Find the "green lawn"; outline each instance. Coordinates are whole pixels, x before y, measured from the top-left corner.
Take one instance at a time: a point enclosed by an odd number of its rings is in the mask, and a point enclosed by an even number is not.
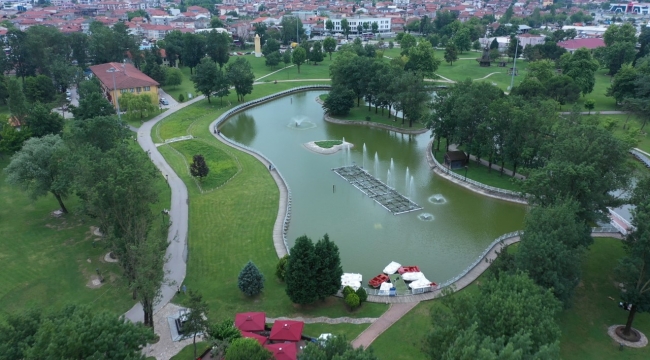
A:
[[[139,128],[142,124],[143,123],[150,120],[159,115],[164,111],[166,111],[166,109],[161,110],[157,109],[146,116],[142,117],[143,118],[133,117],[127,116],[126,114],[122,114],[122,120],[126,122],[130,125],[136,128]]]
[[[621,136],[627,131],[623,129],[623,126],[627,120],[627,125],[628,129],[631,126],[637,128],[641,128],[642,124],[641,120],[639,120],[637,116],[633,115],[624,114],[620,115],[600,115],[600,119],[601,123],[606,123],[610,118],[616,122],[616,126],[614,128],[614,134]],[[647,132],[648,129],[646,124],[646,126],[637,139],[638,141],[636,147],[647,152],[650,152],[650,137]]]
[[[322,141],[316,141],[315,144],[316,145],[322,148],[324,148],[328,149],[334,147],[332,146],[340,145],[342,144],[342,140],[326,140]]]
[[[194,355],[194,345],[190,344],[182,349],[178,354],[170,358],[170,360],[195,360]],[[197,356],[200,356],[204,351],[208,349],[210,345],[206,342],[201,341],[196,343],[197,352]]]
[[[303,334],[313,337],[317,338],[321,334],[326,333],[330,333],[336,336],[344,335],[350,342],[354,339],[371,324],[361,324],[357,325],[353,324],[334,324],[315,323],[313,324],[305,324]]]
[[[404,121],[402,125],[402,119],[392,116],[389,120],[387,108],[382,116],[382,109],[378,109],[376,114],[373,106],[369,112],[367,106],[356,107],[356,106],[351,109],[349,114],[344,117],[340,116],[335,118],[343,120],[358,121],[369,121],[395,127],[409,129],[408,121]],[[413,125],[412,129],[423,129],[425,125],[416,121]],[[327,94],[321,94],[319,99],[324,100],[327,98]]]
[[[619,292],[614,285],[613,272],[618,260],[624,254],[621,240],[606,238],[596,238],[583,265],[583,277],[575,295],[573,308],[561,312],[558,321],[562,331],[561,346],[561,355],[563,359],[572,360],[613,359],[647,359],[650,355],[650,347],[639,349],[628,348],[620,352],[616,343],[607,335],[606,330],[608,326],[625,322],[628,313],[617,307]],[[371,346],[381,360],[424,360],[428,358],[421,352],[426,335],[430,328],[430,309],[440,303],[435,300],[421,303],[375,340]],[[650,331],[650,314],[644,313],[636,316],[634,326],[648,335]],[[471,286],[461,291],[475,291],[476,286]]]
[[[188,99],[188,93],[190,93],[194,96],[198,95],[194,87],[194,84],[191,80],[191,76],[189,67],[179,67],[183,75],[182,83],[177,86],[163,86],[162,88],[167,94],[173,98],[178,101],[180,93],[182,93],[187,101]]]
[[[310,306],[296,306],[290,302],[284,291],[284,284],[275,279],[274,272],[278,259],[272,241],[272,231],[278,209],[279,192],[266,167],[254,158],[224,145],[209,134],[208,124],[227,108],[216,109],[205,100],[177,112],[151,131],[153,137],[169,138],[189,134],[199,137],[202,145],[211,147],[221,152],[229,153],[239,164],[241,171],[223,186],[213,191],[201,193],[190,178],[182,157],[174,155],[170,147],[160,147],[161,152],[187,185],[189,193],[189,258],[185,283],[188,288],[200,290],[209,304],[211,320],[215,321],[234,317],[235,313],[243,311],[265,311],[270,316],[331,316],[378,317],[387,309],[387,305],[367,303],[353,313],[347,310],[341,299],[331,298]],[[253,298],[245,297],[237,287],[237,275],[249,259],[253,261],[266,277],[265,289],[261,295]],[[296,86],[290,83],[257,85],[247,101]],[[177,148],[186,158],[194,153],[186,153],[188,147],[184,145]],[[180,295],[173,301],[183,303],[186,299],[186,295]],[[227,100],[235,105],[237,99],[233,93]],[[189,144],[198,140],[190,140],[178,143]]]
[[[54,218],[49,214],[58,208],[58,203],[51,195],[35,201],[30,200],[25,193],[7,184],[4,172],[0,172],[0,198],[2,202],[0,209],[0,259],[2,271],[0,271],[0,318],[6,313],[23,310],[30,307],[59,308],[66,303],[88,304],[99,309],[107,309],[121,314],[127,310],[135,303],[131,298],[131,294],[121,277],[122,271],[117,264],[104,262],[103,257],[107,252],[103,241],[96,242],[94,247],[90,227],[96,224],[92,219],[88,219],[76,213],[80,204],[74,196],[64,201],[71,213],[60,218]],[[154,185],[160,195],[160,201],[153,210],[158,213],[164,208],[169,208],[170,191],[162,175]],[[95,269],[99,269],[104,277],[109,280],[100,288],[91,290],[87,285],[95,273]],[[0,160],[0,168],[6,167],[10,160],[6,158]]]

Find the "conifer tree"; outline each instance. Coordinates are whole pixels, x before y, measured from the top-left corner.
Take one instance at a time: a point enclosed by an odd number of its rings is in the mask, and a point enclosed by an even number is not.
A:
[[[258,294],[263,290],[264,286],[264,276],[255,265],[251,260],[245,266],[240,273],[238,277],[238,288],[248,296],[254,296]]]
[[[323,238],[318,241],[315,245],[314,250],[315,257],[317,264],[313,271],[314,276],[317,280],[317,285],[318,299],[323,300],[327,297],[336,294],[340,288],[340,283],[343,272],[340,259],[338,246],[334,242],[330,241],[328,234],[325,234]]]
[[[319,297],[317,291],[318,284],[317,280],[313,275],[317,265],[313,243],[311,239],[303,235],[297,239],[291,251],[291,255],[288,261],[285,276],[286,292],[292,302],[298,304],[309,304],[314,302]]]
[[[192,164],[190,166],[190,172],[192,176],[202,178],[208,175],[209,171],[209,169],[207,165],[203,156],[203,155],[198,154],[200,155],[194,155]]]

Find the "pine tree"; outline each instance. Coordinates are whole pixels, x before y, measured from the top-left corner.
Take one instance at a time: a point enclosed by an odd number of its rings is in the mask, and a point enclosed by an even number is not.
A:
[[[258,294],[263,290],[264,286],[264,276],[255,265],[251,260],[245,266],[240,273],[238,277],[238,288],[248,296],[254,296]]]
[[[315,257],[317,264],[313,271],[314,276],[317,280],[318,287],[317,290],[319,299],[323,300],[327,297],[336,294],[340,288],[340,280],[343,273],[339,254],[339,250],[336,244],[329,240],[328,234],[325,234],[323,238],[318,241],[315,245],[314,250]]]
[[[192,176],[202,178],[208,175],[209,171],[209,169],[207,165],[203,156],[199,154],[200,155],[194,155],[192,164],[190,166],[190,172]]]
[[[317,263],[313,243],[307,236],[302,236],[297,239],[291,251],[285,274],[286,292],[292,302],[298,304],[309,304],[314,302],[318,297],[317,289],[319,285],[315,277],[311,275],[315,272]]]

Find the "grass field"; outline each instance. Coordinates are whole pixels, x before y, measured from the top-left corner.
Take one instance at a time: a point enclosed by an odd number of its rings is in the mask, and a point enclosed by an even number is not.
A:
[[[194,345],[190,344],[184,348],[176,355],[170,358],[170,360],[195,360],[194,355]],[[201,355],[204,351],[208,349],[210,345],[208,342],[202,342],[204,341],[198,342],[198,340],[196,344],[197,352],[197,356]]]
[[[161,152],[188,186],[190,207],[189,240],[189,258],[185,283],[188,288],[200,290],[209,304],[211,320],[220,320],[233,317],[236,312],[247,311],[265,311],[270,316],[331,316],[378,317],[387,309],[387,305],[367,303],[354,312],[349,312],[341,300],[335,297],[309,306],[296,306],[290,302],[284,291],[284,284],[277,281],[273,274],[278,260],[272,241],[272,231],[278,209],[279,192],[266,167],[253,157],[234,150],[218,141],[209,134],[208,126],[226,107],[217,109],[203,100],[176,113],[151,131],[153,138],[167,138],[189,134],[199,137],[202,144],[232,155],[240,165],[241,171],[221,188],[211,192],[201,193],[189,177],[182,158],[173,155],[169,147],[160,147]],[[253,261],[266,277],[265,289],[261,295],[251,298],[245,297],[237,287],[237,275],[249,259]],[[279,83],[258,85],[248,99],[253,99],[293,87],[298,84]],[[179,150],[185,157],[191,155],[183,145]],[[185,295],[179,295],[173,301],[181,303],[185,301]],[[234,104],[237,98],[232,94],[227,100]],[[189,140],[188,144],[197,140]]]
[[[207,165],[210,170],[207,176],[198,182],[203,190],[205,191],[217,188],[221,186],[236,175],[241,169],[233,156],[226,152],[216,148],[201,140],[187,141],[175,142],[168,145],[184,156],[184,160],[188,166],[193,162],[193,155],[203,155]]]
[[[626,312],[617,307],[619,293],[614,283],[613,272],[618,260],[624,254],[621,240],[606,238],[596,238],[583,265],[582,281],[577,290],[572,308],[562,312],[558,319],[562,331],[561,346],[561,357],[567,360],[646,359],[650,357],[650,348],[637,349],[627,348],[623,351],[619,351],[618,346],[606,333],[607,327],[616,324],[623,324],[627,316]],[[371,346],[381,360],[424,360],[428,358],[421,352],[426,335],[430,328],[431,318],[429,314],[432,307],[437,306],[438,302],[434,301],[422,302],[376,339]],[[650,331],[650,314],[644,313],[636,316],[634,327],[648,335]],[[464,291],[476,291],[476,286],[471,286]],[[617,300],[612,302],[611,297]]]
[[[5,173],[0,171],[0,198],[2,202],[0,209],[0,259],[2,271],[0,271],[0,318],[6,313],[23,310],[30,307],[59,308],[66,303],[88,304],[94,307],[123,313],[134,304],[131,295],[121,277],[122,272],[118,264],[104,262],[103,258],[107,251],[102,241],[96,242],[94,247],[90,226],[97,225],[91,220],[77,214],[79,202],[73,197],[64,201],[71,213],[59,218],[54,218],[49,214],[58,208],[58,203],[51,195],[32,202],[27,194],[5,183]],[[160,177],[154,184],[160,196],[160,201],[153,210],[158,213],[164,208],[169,208],[170,192],[164,178]],[[100,288],[94,289],[86,287],[97,268],[108,281]],[[6,167],[10,160],[6,158],[0,160],[0,169]]]
[[[180,93],[184,95],[186,102],[188,99],[188,93],[190,93],[194,96],[198,95],[194,87],[194,84],[191,80],[191,76],[189,67],[179,67],[183,75],[182,83],[180,85],[172,87],[170,86],[162,86],[163,91],[173,98],[178,101]]]
[[[342,140],[325,140],[323,141],[318,141],[314,142],[315,144],[316,145],[322,148],[326,148],[327,149],[331,148],[336,145],[340,145],[342,144]]]

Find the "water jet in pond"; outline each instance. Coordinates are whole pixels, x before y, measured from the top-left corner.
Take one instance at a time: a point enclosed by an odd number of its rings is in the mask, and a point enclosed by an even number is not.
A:
[[[363,143],[362,161],[362,168],[366,169],[365,162],[367,156],[366,152],[367,153],[366,145],[367,144]]]
[[[429,202],[433,204],[445,204],[447,201],[443,195],[441,194],[437,194],[430,196],[428,199]]]
[[[426,221],[432,221],[434,220],[434,216],[432,214],[428,213],[422,213],[417,216],[419,220]]]
[[[333,169],[332,170],[355,187],[386,209],[395,215],[423,209],[419,205],[399,193],[365,171],[356,165],[352,165]]]
[[[304,116],[301,116],[297,117],[293,117],[290,123],[286,126],[294,129],[303,130],[311,129],[316,127],[316,124],[310,121],[308,117]]]

